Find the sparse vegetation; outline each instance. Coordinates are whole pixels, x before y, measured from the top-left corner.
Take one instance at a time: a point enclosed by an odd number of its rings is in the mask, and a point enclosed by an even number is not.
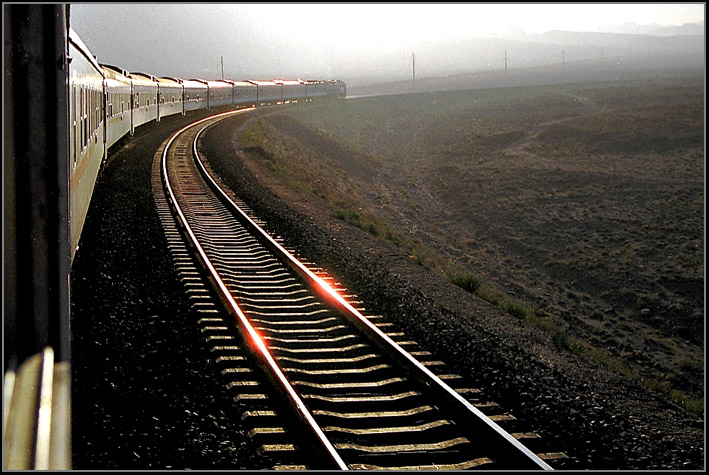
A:
[[[514,317],[547,333],[554,347],[571,352],[653,388],[691,408],[703,397],[703,78],[699,75],[661,80],[408,95],[292,107],[269,118],[261,117],[241,141],[259,154],[265,165],[326,202],[336,217],[396,245],[420,266],[445,275],[452,283],[500,307]],[[654,366],[681,377],[655,384],[648,368]],[[648,354],[650,364],[638,364],[635,351],[617,350],[618,343]],[[514,281],[515,295],[501,290]]]
[[[483,283],[482,279],[477,275],[472,273],[472,272],[456,270],[449,274],[449,280],[454,284],[458,286],[471,293],[475,294],[479,290]]]

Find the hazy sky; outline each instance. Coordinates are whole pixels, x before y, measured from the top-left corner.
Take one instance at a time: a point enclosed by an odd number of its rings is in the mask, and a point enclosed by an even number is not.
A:
[[[225,76],[244,80],[245,76],[291,75],[308,76],[352,72],[354,57],[358,54],[357,65],[372,71],[378,69],[377,60],[393,56],[404,64],[413,50],[428,42],[449,38],[480,36],[515,28],[534,34],[555,30],[598,31],[603,27],[631,22],[642,24],[654,23],[665,26],[704,21],[704,4],[434,4],[368,3],[360,4],[113,4],[71,4],[71,23],[99,61],[158,75],[198,76],[202,77],[219,75],[220,61],[224,57]],[[350,66],[342,65],[342,58],[349,58]]]

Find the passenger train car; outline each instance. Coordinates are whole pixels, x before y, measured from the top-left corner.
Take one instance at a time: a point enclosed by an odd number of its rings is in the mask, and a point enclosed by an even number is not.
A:
[[[75,31],[69,27],[69,6],[62,4],[3,4],[4,128],[3,140],[4,252],[4,286],[3,469],[14,470],[40,469],[71,470],[71,368],[70,302],[69,275],[95,184],[111,147],[143,125],[198,109],[233,108],[346,96],[345,84],[340,81],[246,81],[187,79],[154,76],[145,72],[130,72],[118,67],[99,63]]]
[[[201,109],[232,108],[278,104],[322,98],[342,98],[346,96],[346,84],[340,80],[317,81],[295,80],[247,81],[188,79],[154,76],[141,72],[129,72],[111,65],[99,64],[75,31],[69,28],[69,41],[70,73],[69,86],[70,90],[71,198],[70,228],[71,232],[71,260],[75,254],[95,183],[110,147],[125,135],[132,135],[137,127],[147,123],[160,121],[164,117]]]

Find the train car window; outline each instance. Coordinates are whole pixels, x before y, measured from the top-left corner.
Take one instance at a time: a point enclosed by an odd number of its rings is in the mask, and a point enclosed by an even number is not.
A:
[[[77,143],[76,118],[77,110],[76,85],[72,85],[72,111],[71,118],[72,116],[73,138],[73,143],[71,144],[73,148],[73,166],[76,167],[77,161]]]
[[[83,110],[83,90],[80,86],[79,91],[79,105],[77,113],[77,118],[79,122],[79,140],[80,150],[83,150],[83,122],[82,118]]]
[[[84,137],[84,123],[83,119],[84,111],[84,91],[83,87],[80,87],[79,96],[79,102],[80,100],[79,109],[80,133],[80,137],[81,151],[83,152],[85,142]]]
[[[85,121],[86,113],[86,90],[82,86],[81,91],[81,130],[82,132],[81,137],[81,141],[82,153],[86,146],[86,119]]]
[[[85,95],[84,104],[85,106],[83,119],[84,123],[84,132],[85,138],[84,147],[87,148],[89,141],[90,125],[89,121],[90,103],[90,92],[87,87],[85,90]]]
[[[93,89],[89,89],[89,108],[88,112],[90,137],[94,135],[93,134],[95,127],[94,120],[95,122],[95,92]]]
[[[87,127],[86,131],[87,139],[87,145],[89,143],[93,128],[92,129],[93,113],[92,107],[93,99],[93,91],[87,87],[86,94],[86,121]]]
[[[100,109],[100,94],[98,90],[94,90],[94,109],[93,113],[94,119],[94,123],[95,137],[97,141],[98,135],[98,127],[100,123],[99,113]]]

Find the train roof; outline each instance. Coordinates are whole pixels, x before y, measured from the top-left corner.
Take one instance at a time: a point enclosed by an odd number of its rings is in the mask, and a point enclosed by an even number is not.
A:
[[[111,77],[116,78],[116,77],[121,78],[127,79],[128,72],[121,68],[115,66],[102,63],[99,63],[102,69]]]
[[[132,81],[134,85],[153,86],[157,86],[154,76],[148,74],[137,72],[128,72],[128,78]]]
[[[186,87],[201,87],[206,88],[207,86],[206,82],[202,80],[198,79],[189,79],[185,80],[182,80],[182,84]]]
[[[142,78],[152,81],[156,80],[155,76],[146,73],[138,72],[131,72],[127,75],[129,75],[129,77]]]
[[[182,84],[182,80],[178,78],[165,77],[162,77],[158,78],[154,78],[155,81],[161,84],[168,85],[179,86]]]
[[[252,80],[248,80],[246,81],[250,83],[259,86],[274,86],[277,84],[273,81],[266,81]]]
[[[184,81],[180,78],[176,77],[170,77],[167,76],[158,78],[156,79],[160,80],[168,80],[182,84],[181,83]]]
[[[130,87],[130,79],[127,75],[127,72],[119,68],[109,65],[104,64],[100,64],[103,71],[106,82],[111,84],[113,87],[117,87],[120,83],[126,87]]]
[[[103,75],[103,70],[99,64],[96,58],[81,39],[77,32],[70,27],[68,33],[69,40],[86,58],[95,68],[98,71]]]
[[[214,81],[207,81],[207,83],[211,89],[211,87],[223,88],[232,87],[232,85],[231,81],[221,80],[216,80]]]
[[[302,81],[298,80],[289,80],[279,79],[275,79],[273,82],[277,84],[288,85],[300,85]]]

